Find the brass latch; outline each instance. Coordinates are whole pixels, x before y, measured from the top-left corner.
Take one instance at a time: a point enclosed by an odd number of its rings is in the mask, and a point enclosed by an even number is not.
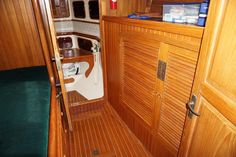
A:
[[[165,62],[161,60],[159,60],[158,63],[158,68],[157,75],[158,79],[162,80],[163,82],[165,80],[166,70],[166,62]]]

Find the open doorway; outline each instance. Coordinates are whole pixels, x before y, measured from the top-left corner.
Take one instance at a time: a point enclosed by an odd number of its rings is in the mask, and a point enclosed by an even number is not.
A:
[[[104,94],[104,89],[103,74],[101,58],[100,45],[100,34],[99,11],[99,4],[98,0],[51,0],[51,6],[53,15],[53,19],[56,32],[56,36],[60,53],[64,58],[62,61],[62,66],[64,77],[66,90],[68,94],[69,104],[70,102],[70,107],[88,103],[95,100],[99,100],[103,98]]]

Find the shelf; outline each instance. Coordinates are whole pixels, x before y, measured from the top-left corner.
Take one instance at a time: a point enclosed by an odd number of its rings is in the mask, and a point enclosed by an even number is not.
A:
[[[155,30],[168,32],[170,33],[179,34],[187,36],[189,36],[197,38],[202,38],[203,30],[204,32],[204,27],[197,26],[193,25],[185,24],[174,23],[164,22],[160,20],[160,19],[156,21],[154,20],[145,20],[133,19],[125,17],[119,17],[103,16],[103,20],[109,22],[113,22],[117,23],[122,24],[139,27]]]
[[[62,64],[66,63],[83,62],[87,62],[89,65],[89,67],[85,74],[86,77],[88,77],[94,66],[94,57],[92,53],[92,52],[86,50],[75,48],[74,49],[70,49],[60,50],[60,53],[63,57]]]

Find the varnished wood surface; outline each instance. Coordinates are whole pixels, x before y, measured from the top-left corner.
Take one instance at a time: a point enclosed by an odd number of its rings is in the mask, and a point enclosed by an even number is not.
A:
[[[131,13],[138,12],[145,12],[146,6],[146,0],[134,0],[136,1],[130,0],[120,0],[119,2],[118,0],[117,6],[118,4],[117,13],[116,15],[119,16],[126,16]]]
[[[85,73],[85,76],[88,77],[92,70],[94,66],[94,58],[93,54],[89,51],[81,49],[75,48],[73,49],[68,49],[60,50],[60,54],[64,57],[62,61],[62,63],[66,63],[81,62],[87,62],[89,65],[89,67]],[[69,54],[68,52],[69,50]]]
[[[200,101],[201,105],[201,117],[199,117],[196,127],[196,128],[191,145],[188,156],[194,157],[198,157],[200,156],[204,157],[213,156],[219,156],[235,157],[236,155],[236,126],[226,119],[224,115],[223,115],[206,100],[202,97]]]
[[[203,33],[204,29],[203,27],[194,26],[194,25],[179,24],[164,22],[160,21],[156,21],[144,20],[131,19],[124,17],[115,17],[103,16],[103,20],[116,23],[129,25],[149,29],[163,31],[165,32],[179,34],[194,37],[198,38],[202,38]]]
[[[236,147],[235,143],[236,135],[236,87],[235,74],[236,66],[235,61],[236,57],[236,53],[235,49],[236,41],[234,40],[236,28],[236,19],[235,17],[236,1],[233,0],[223,1],[212,0],[209,12],[201,50],[199,58],[199,61],[192,94],[195,94],[198,98],[195,109],[196,112],[200,113],[200,117],[194,117],[193,119],[187,118],[184,133],[183,139],[179,155],[182,156],[225,156],[232,157],[236,156]]]
[[[125,18],[118,18],[104,17],[104,39],[107,68],[108,100],[128,126],[143,143],[154,156],[176,156],[178,152],[185,120],[186,104],[189,100],[199,52],[201,43],[201,38],[203,33],[203,29],[195,26],[182,25],[167,23],[147,21],[133,20]],[[157,64],[160,59],[167,63],[166,76],[164,81],[157,79],[156,73],[158,68]],[[184,32],[189,29],[191,32]]]
[[[141,143],[128,128],[111,107],[107,104],[99,107],[99,108],[82,112],[73,120],[73,125],[74,131],[70,133],[70,144],[71,156],[76,157],[92,157],[96,156],[101,157],[124,157],[135,156],[140,157],[140,156],[144,157],[151,156]]]
[[[0,44],[0,70],[14,69],[17,68],[27,67],[43,65],[45,64],[41,45],[38,33],[38,31],[32,6],[32,2],[28,0],[22,0],[18,1],[12,0],[1,0],[0,3]]]

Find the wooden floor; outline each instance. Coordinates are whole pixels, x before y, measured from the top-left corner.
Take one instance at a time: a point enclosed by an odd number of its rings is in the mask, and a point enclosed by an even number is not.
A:
[[[114,110],[110,105],[100,105],[95,107],[79,106],[77,116],[73,116],[73,125],[74,131],[69,135],[70,141],[70,149],[72,157],[147,157],[151,156],[150,154],[144,147],[141,143],[135,136],[127,127]]]
[[[72,91],[68,92],[68,97],[70,106],[76,106],[88,101],[88,99],[87,99],[82,95],[76,91]]]

